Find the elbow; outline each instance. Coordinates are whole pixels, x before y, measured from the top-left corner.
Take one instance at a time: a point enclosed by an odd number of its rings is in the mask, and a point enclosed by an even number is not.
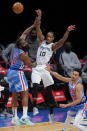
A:
[[[33,62],[29,61],[25,64],[29,67],[32,67],[32,63]]]

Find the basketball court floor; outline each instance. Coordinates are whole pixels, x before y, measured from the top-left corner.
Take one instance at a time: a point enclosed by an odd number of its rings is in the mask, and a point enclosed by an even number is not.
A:
[[[54,108],[54,118],[55,122],[54,124],[50,124],[48,120],[48,116],[49,112],[46,108],[46,110],[39,110],[39,114],[35,116],[33,116],[32,112],[28,112],[28,114],[31,118],[31,121],[35,123],[35,125],[34,126],[24,125],[19,126],[15,126],[11,124],[11,118],[9,117],[0,117],[0,131],[62,131],[62,129],[64,126],[64,122],[66,118],[67,112],[70,109],[68,108],[64,109],[58,108]],[[69,127],[68,131],[80,131],[76,129],[75,129],[72,124],[74,122],[72,121]],[[87,119],[85,119],[80,123],[83,125],[87,127]],[[22,115],[22,113],[19,113],[18,116],[21,117]],[[86,115],[87,117],[87,113],[86,111]]]

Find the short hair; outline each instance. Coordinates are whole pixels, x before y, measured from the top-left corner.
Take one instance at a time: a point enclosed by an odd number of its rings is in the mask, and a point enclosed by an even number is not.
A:
[[[74,71],[75,71],[79,73],[79,76],[83,75],[82,74],[82,73],[81,69],[77,68],[74,68],[73,72]]]
[[[25,39],[19,38],[16,40],[16,45],[19,49],[19,47],[21,44],[21,42]]]
[[[50,33],[54,35],[52,36],[55,36],[54,32],[50,30],[50,31],[47,32],[47,34]]]

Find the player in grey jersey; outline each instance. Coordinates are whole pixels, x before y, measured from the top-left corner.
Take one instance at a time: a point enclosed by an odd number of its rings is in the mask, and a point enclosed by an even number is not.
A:
[[[36,107],[36,100],[38,92],[38,83],[39,85],[41,80],[42,80],[44,87],[46,90],[48,102],[49,107],[50,111],[49,118],[50,122],[53,123],[53,108],[56,104],[56,103],[52,94],[52,86],[54,83],[53,79],[49,72],[44,68],[46,68],[46,64],[50,61],[50,59],[52,56],[53,52],[54,52],[60,48],[67,39],[69,35],[69,32],[73,30],[74,30],[75,26],[76,25],[70,25],[67,29],[62,39],[61,39],[57,42],[53,43],[54,37],[54,33],[52,32],[48,32],[46,36],[46,40],[44,40],[44,37],[40,28],[40,24],[38,24],[36,28],[38,38],[40,39],[40,43],[41,43],[38,49],[37,53],[37,57],[36,59],[37,65],[36,67],[32,69],[32,74],[31,78],[33,85],[33,89],[32,93],[33,99],[33,115],[35,115],[39,113],[37,108]],[[41,10],[37,10],[36,12],[38,16],[37,19],[37,21],[40,21],[41,19]]]

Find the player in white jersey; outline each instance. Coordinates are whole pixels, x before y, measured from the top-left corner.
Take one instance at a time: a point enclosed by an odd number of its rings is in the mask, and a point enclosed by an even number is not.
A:
[[[64,130],[61,131],[67,131],[68,129],[69,124],[71,121],[73,117],[75,117],[73,125],[78,129],[81,131],[87,131],[87,128],[83,127],[85,126],[80,125],[80,122],[83,120],[85,111],[86,111],[87,105],[86,101],[86,97],[84,95],[84,91],[82,83],[80,76],[81,76],[81,70],[79,69],[74,69],[72,76],[72,78],[68,78],[64,77],[57,73],[50,70],[50,66],[48,64],[47,69],[53,76],[62,81],[65,82],[69,83],[69,88],[70,94],[72,98],[73,101],[71,103],[65,104],[60,104],[60,107],[64,108],[69,107],[70,107],[70,110],[68,111],[66,120],[64,126]]]
[[[52,32],[48,32],[46,36],[46,40],[44,40],[44,37],[40,28],[40,24],[38,24],[36,28],[37,34],[37,35],[40,40],[41,45],[39,47],[37,52],[37,56],[36,60],[37,64],[36,68],[33,68],[32,70],[32,74],[31,78],[33,85],[33,89],[32,93],[33,99],[33,113],[35,116],[38,112],[39,113],[37,108],[36,107],[36,100],[38,92],[38,84],[40,84],[41,79],[42,81],[47,93],[48,103],[49,103],[50,113],[49,117],[53,116],[53,106],[55,105],[55,101],[53,96],[52,93],[52,86],[54,83],[53,79],[49,72],[44,68],[46,68],[46,64],[50,61],[50,59],[52,56],[53,52],[54,52],[60,48],[64,43],[67,39],[69,35],[69,32],[73,30],[74,30],[75,26],[76,25],[72,25],[68,27],[62,39],[61,38],[58,42],[54,42],[53,44],[54,37],[54,33]],[[41,20],[41,10],[37,10],[36,12],[38,16],[38,19]]]

